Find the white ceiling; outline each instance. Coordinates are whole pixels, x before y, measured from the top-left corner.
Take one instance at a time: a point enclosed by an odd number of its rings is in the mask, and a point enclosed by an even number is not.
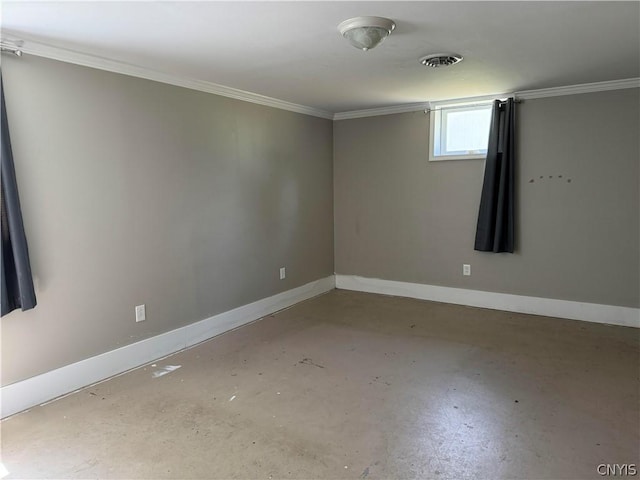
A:
[[[370,108],[640,77],[640,2],[395,2],[339,2],[20,2],[2,1],[2,35],[26,38],[179,76],[218,84],[335,113]],[[337,33],[337,25],[343,20],[358,15],[377,15],[393,19],[398,27],[382,45],[368,52],[358,51]],[[464,62],[446,69],[426,69],[417,60],[428,53],[452,52],[464,55]]]

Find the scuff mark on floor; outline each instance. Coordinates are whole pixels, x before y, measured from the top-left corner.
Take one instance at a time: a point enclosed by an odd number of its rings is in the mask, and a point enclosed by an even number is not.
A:
[[[167,365],[151,373],[153,378],[157,378],[172,372],[182,367],[180,366],[182,365]]]
[[[316,363],[311,359],[309,358],[305,358],[298,362],[299,364],[303,364],[315,366],[319,368],[325,368],[324,366]]]

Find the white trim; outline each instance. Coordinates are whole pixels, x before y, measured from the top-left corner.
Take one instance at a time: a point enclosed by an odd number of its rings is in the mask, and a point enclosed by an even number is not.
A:
[[[0,392],[1,404],[0,408],[2,418],[9,416],[47,401],[177,352],[305,300],[327,292],[335,288],[335,277],[332,275],[327,277],[232,310],[219,314],[198,322],[89,358],[1,388]]]
[[[486,160],[486,154],[471,154],[449,155],[440,155],[434,156],[432,152],[433,152],[430,147],[430,151],[428,161],[431,162],[454,161],[455,160]]]
[[[627,79],[591,83],[516,92],[511,94],[500,94],[442,100],[368,109],[340,112],[333,115],[333,120],[340,120],[401,113],[429,110],[443,104],[460,103],[471,103],[493,98],[502,98],[513,96],[521,100],[525,100],[586,93],[591,93],[621,89],[640,88],[640,77]]]
[[[333,113],[319,109],[225,86],[209,82],[181,77],[157,71],[147,68],[94,55],[57,47],[26,38],[20,40],[14,39],[15,35],[8,32],[2,32],[11,36],[11,38],[3,34],[3,41],[12,42],[23,41],[20,50],[24,53],[73,64],[150,80],[213,94],[261,105],[327,119],[333,119]]]
[[[336,275],[336,288],[341,289],[405,297],[484,308],[537,315],[640,328],[640,308],[636,308],[543,298],[508,294],[429,285],[369,278],[350,275]]]
[[[516,92],[515,96],[519,99],[525,100],[577,94],[593,93],[598,92],[614,90],[634,88],[640,88],[640,77],[633,78],[618,80],[590,83],[550,88],[531,90]]]

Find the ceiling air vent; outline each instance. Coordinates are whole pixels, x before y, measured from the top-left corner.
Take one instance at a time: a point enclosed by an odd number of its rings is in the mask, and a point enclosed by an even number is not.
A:
[[[444,67],[448,66],[453,65],[461,61],[463,57],[457,54],[446,53],[442,54],[433,54],[423,57],[419,60],[421,64],[426,66],[435,68],[440,67]]]

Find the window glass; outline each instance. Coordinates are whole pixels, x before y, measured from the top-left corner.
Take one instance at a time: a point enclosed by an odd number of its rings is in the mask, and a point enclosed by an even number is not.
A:
[[[491,115],[492,103],[478,105],[469,105],[443,106],[431,111],[430,160],[441,160],[475,158],[484,158],[486,154]]]

